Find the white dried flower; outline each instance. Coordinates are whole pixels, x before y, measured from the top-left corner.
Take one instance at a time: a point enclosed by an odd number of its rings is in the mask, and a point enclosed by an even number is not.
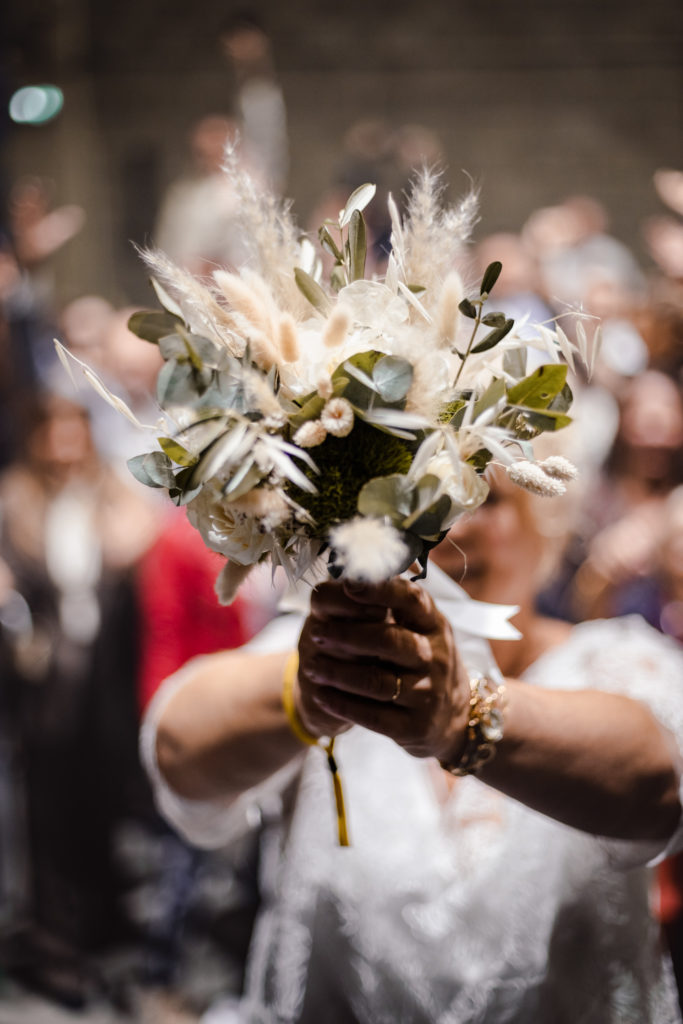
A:
[[[357,517],[334,528],[329,532],[329,542],[336,555],[336,565],[342,568],[343,577],[361,582],[376,583],[389,579],[404,569],[409,554],[408,549],[397,530],[380,519]]]
[[[331,434],[337,437],[347,436],[354,427],[354,415],[352,406],[345,398],[331,398],[326,404],[321,414],[320,421],[324,428]]]
[[[507,468],[507,474],[512,481],[519,486],[531,492],[541,496],[554,497],[565,493],[566,488],[561,481],[546,474],[539,464],[524,460],[519,460]]]
[[[221,499],[220,493],[209,487],[205,487],[187,506],[187,516],[192,525],[199,530],[207,547],[244,565],[255,563],[268,550],[272,548],[271,537],[260,528],[260,522],[254,517],[247,515]]]
[[[570,481],[576,479],[578,472],[573,463],[564,456],[556,455],[547,458],[539,463],[540,466],[547,475],[561,481]]]
[[[314,447],[322,443],[325,439],[327,435],[327,431],[320,420],[309,420],[302,424],[293,436],[293,440],[294,444],[302,448],[309,448]]]

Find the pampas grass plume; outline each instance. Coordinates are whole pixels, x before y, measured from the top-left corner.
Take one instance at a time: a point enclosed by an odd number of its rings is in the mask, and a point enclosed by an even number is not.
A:
[[[436,326],[439,343],[449,346],[454,344],[459,318],[459,304],[465,296],[461,277],[456,271],[452,271],[446,278],[440,293],[436,316]]]

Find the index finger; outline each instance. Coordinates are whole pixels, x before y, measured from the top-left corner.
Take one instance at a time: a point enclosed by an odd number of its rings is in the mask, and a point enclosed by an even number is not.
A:
[[[383,601],[374,602],[370,601],[359,603],[346,590],[341,582],[331,581],[325,581],[316,586],[311,595],[310,611],[312,616],[319,619],[336,618],[352,618],[356,619],[382,621],[386,620],[387,606]]]
[[[416,632],[429,633],[437,626],[439,614],[433,601],[427,592],[418,584],[400,577],[396,577],[390,580],[374,584],[361,584],[350,581],[343,581],[344,590],[360,605],[389,607],[396,622]]]

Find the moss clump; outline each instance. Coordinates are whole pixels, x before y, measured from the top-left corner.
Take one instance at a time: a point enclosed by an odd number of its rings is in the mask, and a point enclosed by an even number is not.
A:
[[[405,474],[411,465],[415,444],[402,440],[377,429],[356,418],[352,432],[347,437],[339,438],[329,435],[322,444],[308,450],[320,472],[316,474],[306,466],[304,471],[318,489],[318,494],[309,494],[292,485],[288,487],[291,497],[311,514],[319,531],[324,532],[337,523],[351,519],[357,512],[357,501],[360,490],[371,479],[396,473]]]

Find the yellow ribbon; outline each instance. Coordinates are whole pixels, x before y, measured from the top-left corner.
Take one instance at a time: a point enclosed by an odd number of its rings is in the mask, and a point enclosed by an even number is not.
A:
[[[282,702],[289,726],[295,737],[305,745],[318,747],[326,754],[329,769],[332,776],[337,819],[339,846],[350,846],[346,816],[342,782],[338,766],[334,754],[334,737],[326,741],[310,734],[301,721],[294,701],[294,690],[298,672],[299,662],[298,652],[294,651],[290,655],[286,664],[283,676]]]

